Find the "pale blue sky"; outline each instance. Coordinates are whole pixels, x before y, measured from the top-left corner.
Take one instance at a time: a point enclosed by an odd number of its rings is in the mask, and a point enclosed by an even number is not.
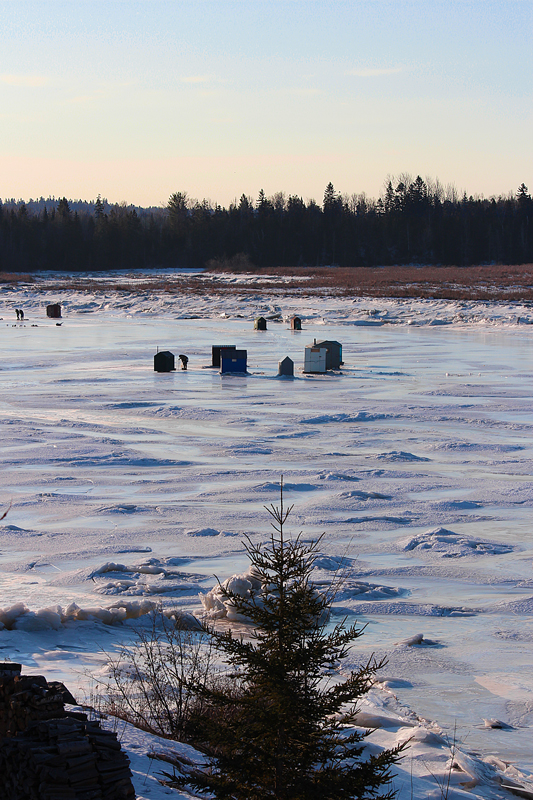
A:
[[[321,200],[326,183],[331,180],[339,191],[379,195],[387,174],[411,173],[434,177],[472,193],[497,194],[515,190],[523,180],[533,190],[533,0],[460,0],[412,2],[401,0],[106,0],[0,1],[0,197],[70,196],[91,199],[99,193],[109,199],[144,205],[165,203],[170,193],[179,190],[226,205],[243,192],[255,198],[262,187],[268,195],[279,191]]]

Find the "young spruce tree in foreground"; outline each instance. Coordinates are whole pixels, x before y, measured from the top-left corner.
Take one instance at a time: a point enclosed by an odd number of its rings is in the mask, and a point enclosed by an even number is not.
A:
[[[310,578],[320,543],[286,538],[284,527],[292,507],[284,509],[282,482],[280,507],[266,507],[273,519],[270,543],[256,546],[248,540],[246,547],[254,573],[261,580],[262,590],[250,598],[243,598],[225,589],[225,599],[252,622],[255,630],[249,639],[234,636],[231,632],[210,631],[218,648],[238,675],[237,689],[206,690],[213,713],[197,719],[197,739],[214,759],[211,769],[188,779],[187,784],[195,791],[210,793],[221,800],[340,800],[355,798],[393,798],[395,793],[390,786],[390,768],[398,759],[401,748],[383,751],[377,755],[362,753],[365,733],[354,729],[355,701],[368,691],[378,665],[374,661],[351,673],[344,681],[334,682],[327,674],[346,656],[352,642],[362,634],[362,628],[339,626],[328,632],[326,626],[332,599],[314,589]]]

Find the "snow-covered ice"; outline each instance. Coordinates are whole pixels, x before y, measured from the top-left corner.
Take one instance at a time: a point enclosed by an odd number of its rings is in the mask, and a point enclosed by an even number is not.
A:
[[[292,530],[312,540],[324,533],[316,573],[317,587],[340,581],[332,616],[368,624],[344,667],[359,664],[373,653],[388,658],[386,674],[361,709],[371,717],[393,717],[397,723],[378,726],[368,747],[413,739],[396,780],[400,798],[440,796],[433,775],[445,774],[454,736],[458,745],[451,797],[473,796],[503,797],[502,781],[526,781],[533,773],[533,544],[531,534],[533,495],[533,310],[524,304],[342,298],[281,291],[276,295],[239,292],[239,276],[230,276],[236,294],[168,294],[135,289],[140,276],[131,276],[132,292],[115,292],[102,276],[98,292],[44,290],[39,283],[0,288],[0,409],[2,474],[0,520],[0,657],[23,662],[26,671],[64,680],[74,694],[88,694],[108,653],[116,651],[145,613],[160,603],[166,613],[201,614],[215,582],[248,573],[242,537],[264,542],[271,528],[263,505],[278,502],[279,475],[284,475],[287,502],[294,503]],[[326,335],[343,343],[343,370],[316,376],[302,374],[304,345]],[[248,376],[222,376],[210,368],[212,344],[233,343],[248,350]],[[188,370],[165,374],[152,371],[156,348],[189,355]],[[170,790],[157,786],[152,760],[149,779],[136,778],[139,797],[167,797]],[[160,746],[128,728],[124,740],[131,754]],[[294,380],[277,378],[278,361],[288,355],[296,362]],[[62,325],[45,317],[46,303],[62,303]],[[257,315],[269,317],[267,332],[252,330]],[[300,315],[304,331],[289,331],[288,318]],[[14,307],[25,309],[25,322],[15,322]]]

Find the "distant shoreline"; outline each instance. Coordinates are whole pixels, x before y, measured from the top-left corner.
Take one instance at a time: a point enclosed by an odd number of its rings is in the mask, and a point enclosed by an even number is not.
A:
[[[294,267],[252,268],[237,270],[223,266],[210,270],[168,270],[163,269],[84,273],[67,272],[27,273],[0,273],[0,284],[32,283],[37,291],[64,291],[70,289],[78,291],[120,291],[132,293],[151,291],[173,294],[221,294],[225,295],[254,293],[273,294],[282,290],[292,295],[313,296],[324,294],[340,297],[363,296],[402,299],[426,299],[478,301],[533,302],[533,264],[519,265],[484,265],[472,267],[435,266],[361,267],[348,268],[332,267]]]

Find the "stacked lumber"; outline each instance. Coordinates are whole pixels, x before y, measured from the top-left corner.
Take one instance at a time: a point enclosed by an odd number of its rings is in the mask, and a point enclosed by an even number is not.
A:
[[[49,682],[42,676],[21,676],[21,664],[0,664],[0,797],[9,800],[134,800],[135,794],[132,783],[128,757],[122,750],[115,733],[103,730],[98,721],[90,721],[84,713],[65,710],[65,703],[76,704],[75,700],[63,684],[56,681]]]
[[[0,796],[15,800],[134,800],[135,794],[131,780],[129,761],[114,733],[102,730],[97,722],[66,717],[32,723],[26,731],[3,740],[0,746]]]
[[[75,700],[62,683],[55,681],[49,682],[42,676],[24,676],[13,674],[8,674],[0,678],[0,736],[14,735],[18,731],[24,731],[31,722],[39,720],[53,719],[63,715],[65,703],[77,704]]]

